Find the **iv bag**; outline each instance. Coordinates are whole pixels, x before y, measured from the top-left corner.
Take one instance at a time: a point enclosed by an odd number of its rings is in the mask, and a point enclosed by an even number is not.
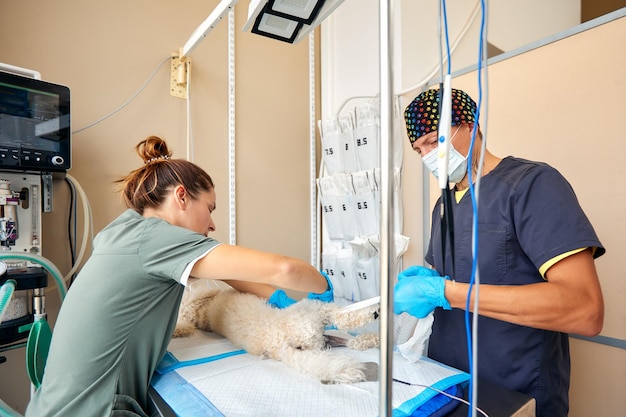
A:
[[[330,177],[334,183],[334,189],[338,197],[339,211],[339,216],[341,223],[341,227],[343,236],[343,240],[351,240],[359,235],[359,231],[357,219],[356,206],[354,195],[354,189],[352,183],[352,179],[350,174],[338,173]]]
[[[340,141],[340,152],[342,164],[341,172],[350,173],[358,170],[357,157],[356,158],[355,144],[354,129],[352,117],[350,113],[346,113],[338,116],[338,122],[341,130]]]
[[[364,238],[358,238],[348,242],[352,250],[354,261],[354,270],[361,299],[368,299],[380,295],[379,260],[378,262],[379,251],[377,247],[371,243],[370,239]]]
[[[352,174],[352,180],[355,196],[356,219],[358,224],[359,232],[359,236],[365,236],[378,234],[380,220],[377,214],[377,209],[378,201],[376,195],[376,184],[373,177],[372,172],[360,171]]]
[[[341,136],[341,131],[337,119],[334,117],[321,120],[318,123],[321,138],[322,150],[322,157],[326,170],[329,175],[342,171],[343,167],[340,150]]]
[[[336,264],[336,270],[344,293],[343,297],[350,301],[360,301],[362,300],[354,272],[354,263],[353,252],[351,248],[342,248],[337,251]]]
[[[335,298],[340,298],[344,297],[344,293],[342,280],[339,279],[339,273],[337,269],[337,246],[330,242],[324,246],[324,250],[322,254],[322,270],[327,274],[333,285],[333,294]]]
[[[360,170],[367,170],[374,169],[380,166],[379,143],[379,124],[377,115],[378,113],[374,107],[368,103],[359,105],[355,108],[356,118],[356,126],[354,130],[354,134],[356,149],[356,154]]]
[[[333,177],[322,177],[317,180],[318,187],[320,192],[320,198],[322,209],[322,213],[329,239],[334,240],[340,240],[344,238],[342,227],[342,215],[340,212],[340,201]]]
[[[367,258],[358,258],[355,263],[355,273],[358,279],[358,284],[360,295],[362,299],[368,299],[380,295],[379,263],[377,257],[371,257]]]

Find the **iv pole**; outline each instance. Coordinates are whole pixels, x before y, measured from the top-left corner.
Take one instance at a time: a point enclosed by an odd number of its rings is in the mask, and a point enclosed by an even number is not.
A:
[[[381,314],[380,327],[379,412],[380,417],[392,415],[392,393],[393,347],[393,282],[389,279],[395,269],[394,261],[395,257],[394,242],[393,195],[393,154],[392,150],[393,126],[392,107],[393,99],[393,75],[391,55],[393,51],[392,32],[393,0],[379,0],[380,56],[380,131],[381,179],[380,272],[380,310]]]

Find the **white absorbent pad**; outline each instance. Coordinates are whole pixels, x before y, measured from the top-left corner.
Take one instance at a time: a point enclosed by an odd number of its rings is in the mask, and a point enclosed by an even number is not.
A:
[[[167,354],[153,378],[152,385],[177,415],[185,417],[189,416],[264,417],[349,416],[376,417],[379,411],[379,385],[378,381],[349,384],[322,384],[317,380],[293,370],[281,362],[248,354],[233,345],[225,339],[212,333],[198,331],[189,337],[172,339]],[[397,382],[392,382],[393,417],[409,416],[419,407],[438,393],[427,386],[443,391],[458,384],[466,384],[470,375],[425,358],[410,363],[399,353],[394,353],[393,364],[393,378],[401,381],[420,385],[412,386]],[[379,362],[379,350],[355,351],[345,348],[333,348],[338,353],[356,357],[362,362]]]

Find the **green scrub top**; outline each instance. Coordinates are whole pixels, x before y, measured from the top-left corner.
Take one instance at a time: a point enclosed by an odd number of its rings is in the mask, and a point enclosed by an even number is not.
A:
[[[26,411],[26,417],[70,416],[144,416],[147,405],[147,393],[150,381],[157,365],[165,352],[175,326],[179,306],[189,271],[189,266],[220,244],[215,240],[156,218],[145,218],[129,208],[95,237],[93,252],[67,293],[54,328],[52,341],[41,387],[35,393]]]

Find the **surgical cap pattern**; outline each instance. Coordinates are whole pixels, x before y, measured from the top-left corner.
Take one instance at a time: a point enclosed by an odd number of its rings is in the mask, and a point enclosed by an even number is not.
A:
[[[404,114],[408,136],[412,145],[419,137],[438,129],[439,117],[440,98],[439,89],[432,89],[420,93],[406,108]],[[451,125],[454,126],[463,123],[471,123],[475,121],[476,103],[472,100],[468,94],[461,90],[456,89],[452,89],[451,96],[452,106]]]

